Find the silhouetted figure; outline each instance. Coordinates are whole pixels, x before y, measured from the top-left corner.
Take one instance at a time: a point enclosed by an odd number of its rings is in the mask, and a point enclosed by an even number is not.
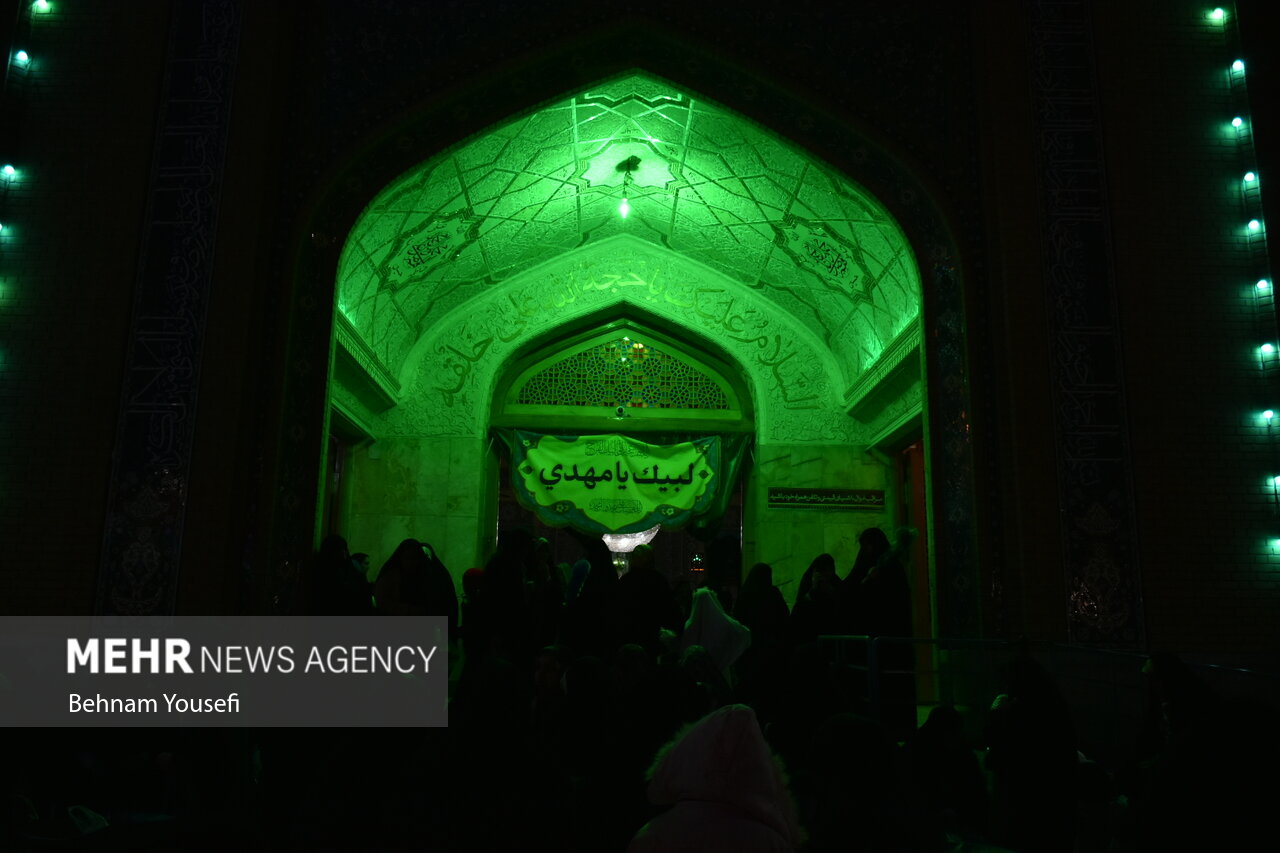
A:
[[[346,541],[340,535],[332,534],[323,541],[318,552],[304,567],[303,578],[303,612],[312,615],[347,615],[358,616],[371,614],[372,608],[366,580],[359,573],[351,561]]]
[[[730,685],[734,683],[731,667],[751,644],[751,633],[745,626],[728,616],[716,593],[707,587],[694,592],[692,611],[685,625],[681,640],[684,650],[696,645],[704,647],[718,669]]]
[[[685,731],[660,752],[650,775],[648,794],[651,803],[672,807],[643,826],[630,843],[629,853],[705,853],[709,851],[734,851],[738,853],[782,853],[797,850],[803,838],[784,774],[765,741],[753,711],[745,705],[731,705],[716,710]]]
[[[852,568],[840,584],[840,604],[845,629],[849,634],[872,636],[878,636],[876,604],[871,597],[875,591],[867,588],[867,583],[876,573],[882,561],[891,549],[890,542],[881,528],[871,527],[863,530],[859,536],[859,550]]]
[[[751,631],[752,643],[737,662],[740,693],[767,720],[770,716],[758,703],[768,701],[778,688],[778,678],[789,652],[789,612],[781,592],[774,586],[771,565],[757,562],[749,571],[741,589],[733,616]]]
[[[841,614],[840,583],[832,555],[823,553],[813,560],[801,579],[790,620],[790,631],[793,645],[813,645],[820,635],[843,633],[845,626]]]
[[[908,528],[900,528],[894,547],[890,548],[883,532],[877,528],[869,528],[862,533],[859,563],[864,552],[878,556],[857,585],[858,590],[854,598],[861,627],[857,632],[873,638],[909,638],[913,635],[911,595],[904,564],[916,533]],[[877,640],[875,644],[880,696],[880,717],[897,739],[906,739],[916,728],[914,659],[915,649],[910,643]],[[846,588],[857,572],[856,567],[845,582]]]
[[[475,645],[480,655],[496,654],[524,668],[536,650],[531,639],[531,620],[529,615],[527,577],[534,550],[534,538],[527,529],[511,528],[501,531],[495,552],[486,564],[481,594],[477,611],[479,625]]]
[[[655,656],[659,653],[659,629],[678,630],[681,624],[679,609],[666,578],[654,567],[654,551],[649,545],[639,545],[631,554],[628,571],[619,579],[618,592],[620,627],[620,640],[625,643],[636,643]]]
[[[932,709],[927,720],[915,733],[906,745],[909,767],[911,801],[925,822],[937,831],[971,839],[983,837],[987,829],[987,809],[985,781],[972,744],[965,738],[962,715],[952,706],[939,706]]]
[[[405,539],[382,567],[375,584],[375,595],[378,612],[388,615],[418,615],[441,616],[446,617],[450,639],[458,636],[458,603],[452,577],[431,546],[414,539]]]
[[[993,776],[993,818],[994,840],[1018,851],[1071,851],[1074,835],[1076,751],[1074,730],[1067,705],[1047,671],[1032,658],[1020,657],[1011,662],[1007,679],[1007,692],[997,696],[988,715],[986,768]]]
[[[540,648],[553,644],[558,636],[564,606],[565,592],[562,577],[557,566],[553,563],[549,542],[544,537],[534,541],[526,580],[531,641]]]
[[[696,688],[695,695],[691,696],[691,708],[695,708],[699,717],[717,707],[730,703],[733,698],[733,691],[726,673],[718,666],[706,648],[700,645],[694,644],[684,648],[679,659],[679,666],[682,673]]]
[[[1244,768],[1266,759],[1265,734],[1272,727],[1258,719],[1228,721],[1222,701],[1183,661],[1173,654],[1157,653],[1142,667],[1150,686],[1150,734],[1145,757],[1146,787],[1135,793],[1134,802],[1146,850],[1173,849],[1177,845],[1228,845],[1228,839],[1243,840],[1238,833],[1242,824],[1253,817],[1245,807],[1249,790],[1258,788],[1255,776],[1274,773],[1274,765]],[[1263,809],[1274,810],[1274,784],[1268,805]],[[1242,731],[1249,732],[1247,739],[1241,738]]]
[[[577,598],[566,607],[561,623],[561,644],[567,645],[579,656],[591,655],[602,660],[611,658],[619,644],[618,595],[618,579],[610,553],[603,542],[588,543],[589,569]]]
[[[565,604],[568,605],[578,597],[591,565],[587,559],[579,559],[571,567],[569,580],[565,592]]]
[[[741,543],[737,537],[721,536],[710,543],[706,552],[705,569],[705,587],[712,589],[717,593],[725,610],[731,612],[735,606],[741,583],[742,561]]]

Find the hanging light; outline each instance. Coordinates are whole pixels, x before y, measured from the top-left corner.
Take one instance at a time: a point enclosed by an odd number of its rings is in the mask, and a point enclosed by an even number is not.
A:
[[[632,173],[638,168],[640,161],[638,156],[632,155],[616,165],[616,170],[623,173],[622,196],[618,211],[621,218],[626,219],[631,211],[631,207],[628,196]]]
[[[627,534],[604,533],[601,537],[611,551],[615,553],[631,553],[638,545],[647,544],[660,532],[661,523],[653,527],[643,531]]]

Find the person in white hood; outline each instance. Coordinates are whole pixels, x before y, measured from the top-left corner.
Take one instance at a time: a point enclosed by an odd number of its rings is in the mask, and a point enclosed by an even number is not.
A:
[[[681,733],[659,752],[651,772],[647,798],[655,805],[671,805],[670,809],[644,825],[629,844],[628,853],[701,853],[720,849],[737,853],[788,853],[797,849],[804,839],[784,774],[764,738],[753,710],[746,705],[729,705],[712,712]]]

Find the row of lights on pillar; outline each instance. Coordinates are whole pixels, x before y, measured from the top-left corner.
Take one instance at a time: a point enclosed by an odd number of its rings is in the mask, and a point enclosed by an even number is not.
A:
[[[1250,217],[1244,227],[1244,235],[1247,247],[1256,252],[1257,257],[1267,260],[1265,223],[1261,219]],[[1243,206],[1247,215],[1261,209],[1259,175],[1252,169],[1244,173],[1241,188]],[[1264,276],[1256,281],[1255,292],[1258,312],[1267,311],[1271,319],[1270,328],[1274,330],[1274,296],[1271,279]],[[1241,59],[1235,59],[1229,67],[1228,78],[1232,92],[1242,99],[1246,99],[1245,84],[1246,63]],[[1267,340],[1258,349],[1260,367],[1265,371],[1276,366],[1279,359],[1276,343]],[[1230,122],[1239,142],[1252,144],[1251,125],[1246,115],[1236,115]],[[1229,16],[1225,8],[1217,7],[1208,12],[1207,17],[1211,24],[1221,27],[1227,23]],[[1276,424],[1277,412],[1271,408],[1258,413],[1269,435]],[[1280,474],[1272,473],[1267,479],[1280,508]],[[1272,538],[1269,544],[1271,552],[1280,554],[1280,538]]]
[[[29,52],[24,49],[17,49],[10,54],[10,71],[21,74],[26,72],[31,68],[32,58]],[[0,183],[6,191],[14,183],[20,179],[20,172],[11,162],[0,166]],[[52,12],[53,4],[48,0],[35,0],[30,7],[33,16],[46,14]],[[7,236],[8,229],[4,223],[0,221],[0,238]]]
[[[10,72],[17,74],[24,74],[30,70],[32,63],[32,55],[25,49],[16,49],[10,55]],[[0,184],[6,192],[10,186],[19,180],[21,176],[19,171],[11,162],[0,166]],[[29,6],[33,17],[50,13],[53,9],[53,4],[47,0],[36,0]],[[11,230],[4,222],[0,220],[0,239],[6,238]]]

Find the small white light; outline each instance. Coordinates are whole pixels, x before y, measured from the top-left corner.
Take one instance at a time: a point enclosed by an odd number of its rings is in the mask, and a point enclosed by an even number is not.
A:
[[[0,167],[0,173],[6,178],[13,178],[17,173],[15,167],[10,164],[6,164],[2,167]]]
[[[1250,232],[1256,232],[1261,230],[1262,226],[1261,222],[1256,219],[1252,219],[1248,224],[1248,228]]]
[[[1236,59],[1232,64],[1231,68],[1233,72],[1239,73],[1243,73],[1245,69],[1245,63],[1240,59]]]
[[[1231,124],[1233,127],[1238,129],[1242,127],[1244,123],[1242,117],[1237,116],[1232,119]]]
[[[30,57],[26,50],[18,50],[14,56],[14,60],[19,64],[28,64]]]
[[[1270,282],[1266,279],[1261,279],[1257,282],[1256,286],[1259,291],[1266,291],[1270,289]]]
[[[1210,20],[1215,23],[1221,23],[1225,20],[1226,14],[1224,8],[1218,7],[1212,10],[1208,15]]]
[[[1269,421],[1273,420],[1275,414],[1274,410],[1267,410],[1263,411],[1261,415],[1263,419]]]
[[[631,207],[627,198],[623,198],[618,210],[621,218],[626,219],[631,211]]]
[[[1251,183],[1257,180],[1257,176],[1255,172],[1251,171],[1245,173],[1244,178],[1244,182]]]
[[[50,3],[46,0],[37,0],[33,5],[34,10],[39,13],[44,13],[50,11]]]
[[[1280,476],[1276,476],[1272,478],[1272,481],[1273,485],[1280,486]]]
[[[1274,352],[1275,348],[1271,343],[1265,343],[1260,347],[1260,351],[1264,354],[1270,354]]]

